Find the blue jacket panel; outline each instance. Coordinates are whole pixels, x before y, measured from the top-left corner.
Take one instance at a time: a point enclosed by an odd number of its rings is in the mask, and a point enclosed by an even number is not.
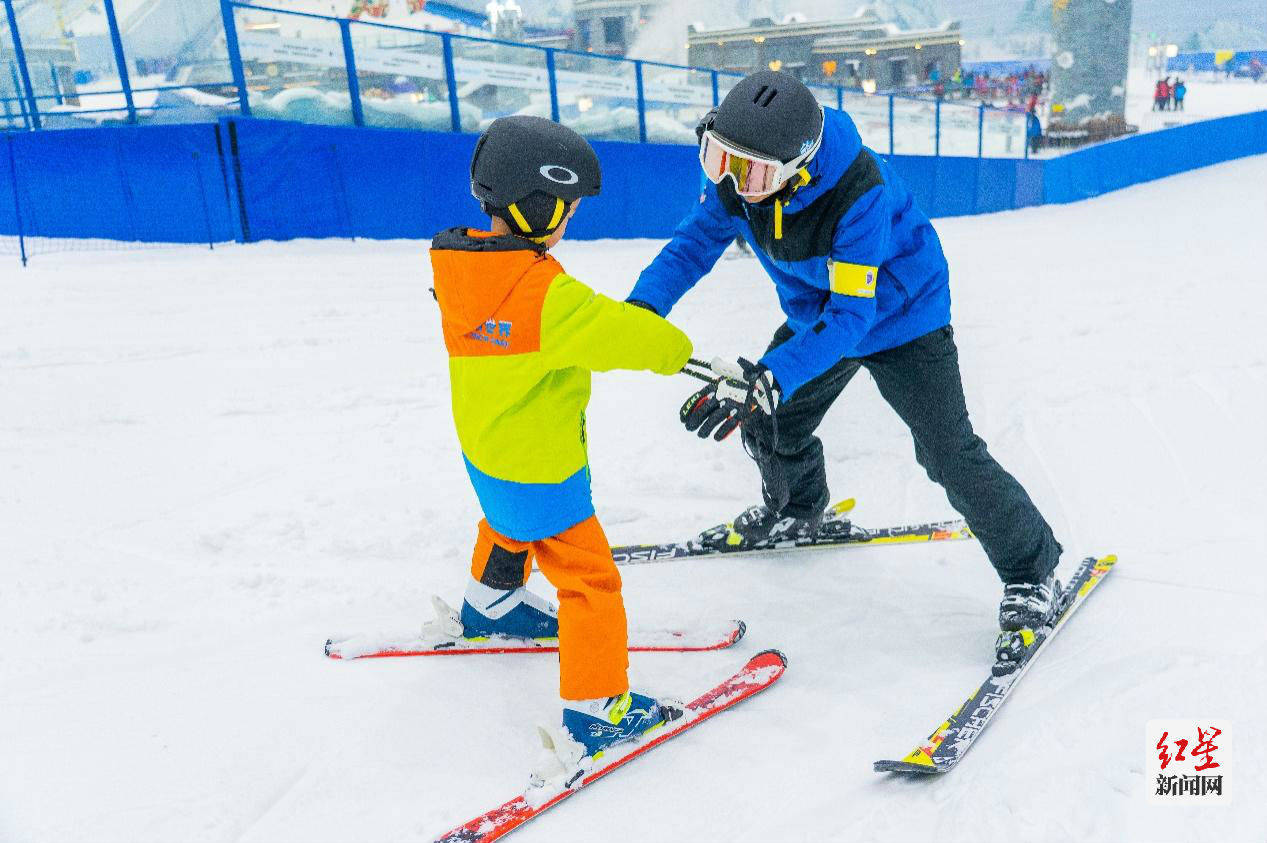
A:
[[[560,483],[520,483],[495,477],[479,470],[463,455],[468,474],[488,523],[498,533],[520,542],[538,541],[559,534],[594,515],[588,465]]]
[[[776,237],[771,224],[773,199],[754,206],[735,198],[729,183],[707,185],[698,204],[676,229],[673,237],[641,275],[629,298],[647,302],[663,316],[709,271],[737,233],[746,239],[774,284],[793,337],[760,359],[772,372],[786,396],[845,357],[861,357],[901,345],[951,322],[948,268],[937,234],[895,172],[880,158],[864,147],[849,115],[829,108],[825,113],[824,136],[820,150],[807,168],[811,180],[790,195],[782,209],[781,237]],[[877,268],[873,296],[833,292],[828,261]]]

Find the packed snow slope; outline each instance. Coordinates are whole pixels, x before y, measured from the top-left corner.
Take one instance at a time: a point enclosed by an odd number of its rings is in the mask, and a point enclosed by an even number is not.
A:
[[[555,658],[537,655],[330,662],[321,653],[329,634],[413,628],[428,617],[430,591],[459,600],[478,514],[450,422],[446,365],[423,242],[330,241],[39,257],[26,271],[6,264],[0,289],[0,836],[2,841],[425,841],[520,790],[536,753],[533,724],[557,718]],[[780,685],[616,774],[522,830],[521,841],[643,840],[1264,841],[1267,574],[1263,554],[1267,355],[1267,156],[1223,165],[1078,203],[938,223],[952,266],[955,323],[972,418],[1002,463],[1022,479],[1066,545],[1065,574],[1086,554],[1118,553],[1119,567],[1037,664],[959,769],[938,780],[875,775],[872,760],[903,755],[955,708],[989,670],[1000,586],[976,542],[681,562],[624,569],[629,616],[641,625],[743,617],[749,636],[730,652],[634,656],[638,687],[688,698],[762,648],[781,647],[791,664]],[[758,480],[737,443],[702,442],[679,429],[676,410],[695,382],[642,374],[597,375],[589,419],[597,511],[615,542],[684,538],[758,500]],[[954,517],[945,497],[916,466],[907,434],[863,373],[823,423],[834,493],[858,496],[857,521],[870,525]],[[1147,801],[1145,722],[1157,717],[1225,718],[1236,725],[1221,741],[1231,805],[1221,808],[1153,806]],[[773,289],[750,260],[724,261],[672,314],[704,354],[757,355],[779,321]],[[571,273],[622,297],[659,242],[564,243],[557,253]]]

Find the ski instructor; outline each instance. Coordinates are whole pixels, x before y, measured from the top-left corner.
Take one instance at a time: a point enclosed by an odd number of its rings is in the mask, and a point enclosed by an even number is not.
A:
[[[748,508],[730,524],[704,532],[701,541],[755,547],[817,533],[829,498],[822,443],[815,433],[829,408],[861,367],[872,374],[880,393],[912,432],[916,459],[968,523],[1004,583],[996,672],[1010,671],[1026,647],[1023,630],[1035,630],[1052,620],[1061,591],[1054,574],[1062,548],[1022,486],[994,460],[969,423],[951,323],[948,266],[935,230],[893,170],[863,144],[850,116],[839,110],[824,110],[803,83],[784,72],[761,71],[744,78],[698,125],[700,163],[709,181],[696,207],[678,226],[671,240],[643,272],[627,300],[664,316],[708,272],[737,234],[747,240],[776,289],[785,320],[756,364],[740,359],[686,401],[680,415],[687,429],[720,441],[740,426],[744,445],[759,467],[765,503]]]

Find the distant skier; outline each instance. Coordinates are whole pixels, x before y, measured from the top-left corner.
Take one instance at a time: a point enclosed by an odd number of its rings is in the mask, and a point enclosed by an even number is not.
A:
[[[572,130],[540,117],[512,116],[495,120],[477,143],[471,165],[471,188],[491,220],[491,232],[455,227],[434,236],[431,253],[435,295],[441,310],[445,343],[449,354],[454,418],[467,470],[486,519],[480,521],[460,620],[464,637],[558,638],[563,726],[588,756],[653,728],[674,714],[647,695],[630,692],[627,677],[627,628],[619,574],[592,504],[584,416],[591,389],[591,370],[631,369],[677,374],[691,354],[692,344],[682,332],[658,316],[601,295],[568,274],[547,251],[561,239],[581,197],[600,193],[600,162],[589,144]],[[524,587],[534,562],[559,591],[559,610]]]
[[[1153,110],[1160,111],[1165,111],[1169,103],[1170,93],[1168,78],[1159,80],[1156,84],[1154,98],[1154,106]]]
[[[1172,91],[1172,95],[1174,103],[1174,110],[1184,110],[1184,102],[1187,90],[1186,85],[1182,79],[1177,79]]]
[[[765,503],[747,508],[730,524],[702,533],[701,541],[758,547],[817,533],[829,498],[822,443],[813,433],[858,369],[865,368],[914,437],[916,458],[969,524],[1004,583],[997,655],[1005,670],[1023,648],[1023,629],[1036,629],[1052,619],[1060,589],[1054,574],[1062,548],[1021,485],[993,459],[969,423],[950,318],[948,267],[935,230],[890,166],[864,146],[847,113],[822,109],[805,85],[790,75],[763,70],[742,80],[701,123],[699,159],[711,183],[704,199],[678,227],[672,239],[643,273],[627,299],[664,316],[711,268],[737,232],[747,239],[775,286],[786,318],[757,364],[742,359],[727,368],[740,371],[738,377],[719,377],[689,398],[680,412],[687,429],[721,440],[742,424],[742,441],[760,469]]]
[[[1029,153],[1033,155],[1038,153],[1040,149],[1042,140],[1042,127],[1041,122],[1034,109],[1030,109],[1026,114],[1026,132],[1027,142],[1029,146]]]

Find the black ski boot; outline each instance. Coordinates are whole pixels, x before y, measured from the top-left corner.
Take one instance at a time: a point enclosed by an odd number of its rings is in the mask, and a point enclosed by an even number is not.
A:
[[[996,662],[992,670],[996,677],[1013,673],[1040,633],[1045,636],[1056,620],[1058,612],[1062,606],[1062,588],[1054,574],[1049,574],[1047,578],[1037,583],[1007,584],[999,608],[999,624],[1001,631],[996,642]]]
[[[805,542],[816,535],[823,520],[822,514],[812,518],[781,517],[764,505],[757,505],[748,508],[732,522],[711,528],[700,534],[698,541],[703,545],[725,551],[759,549],[791,542]]]

